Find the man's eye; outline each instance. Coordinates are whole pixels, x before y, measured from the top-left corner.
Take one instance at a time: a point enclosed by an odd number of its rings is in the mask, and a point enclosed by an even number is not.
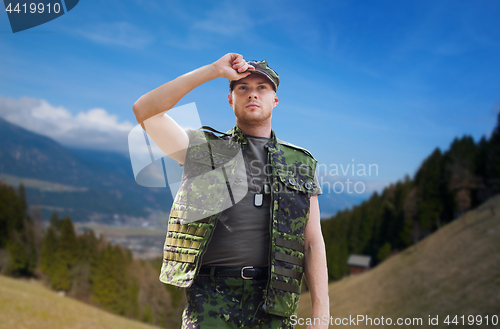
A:
[[[265,89],[268,88],[264,85],[261,85],[260,88],[261,89]]]
[[[240,86],[239,89],[242,90],[246,89],[246,87],[244,86]]]

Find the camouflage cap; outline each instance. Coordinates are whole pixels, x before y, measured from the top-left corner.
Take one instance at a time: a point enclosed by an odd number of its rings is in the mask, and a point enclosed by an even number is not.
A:
[[[253,60],[249,60],[251,61],[247,61],[246,60],[247,64],[251,65],[256,69],[248,69],[248,71],[255,73],[261,74],[267,77],[273,84],[274,89],[276,92],[280,81],[279,75],[271,68],[268,65],[266,60],[259,61]],[[234,83],[238,80],[229,80],[229,90],[232,91]]]

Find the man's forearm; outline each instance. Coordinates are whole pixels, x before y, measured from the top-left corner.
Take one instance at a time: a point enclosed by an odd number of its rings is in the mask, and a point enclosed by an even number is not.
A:
[[[169,110],[183,97],[192,90],[204,83],[216,78],[220,76],[217,67],[213,64],[209,64],[181,76],[164,84],[140,97],[133,106],[133,110],[137,120],[140,123],[153,116]]]
[[[320,319],[323,324],[323,320],[329,318],[329,307],[328,284],[328,278],[326,260],[325,247],[322,239],[311,244],[308,249],[306,249],[305,257],[306,261],[305,272],[307,283],[311,294],[312,310],[312,317]],[[326,329],[329,326],[325,326]]]

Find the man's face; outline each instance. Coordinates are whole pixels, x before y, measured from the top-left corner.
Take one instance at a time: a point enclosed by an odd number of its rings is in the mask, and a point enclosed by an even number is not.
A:
[[[273,108],[278,104],[278,98],[273,88],[272,82],[267,78],[260,74],[252,73],[247,77],[239,80],[234,83],[232,92],[228,96],[229,103],[233,109],[239,123],[255,126],[264,124],[271,120]]]

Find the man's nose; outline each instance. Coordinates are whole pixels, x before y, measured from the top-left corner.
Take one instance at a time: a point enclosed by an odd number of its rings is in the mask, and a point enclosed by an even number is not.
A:
[[[255,89],[251,89],[248,96],[249,99],[253,98],[257,98],[257,93]]]

